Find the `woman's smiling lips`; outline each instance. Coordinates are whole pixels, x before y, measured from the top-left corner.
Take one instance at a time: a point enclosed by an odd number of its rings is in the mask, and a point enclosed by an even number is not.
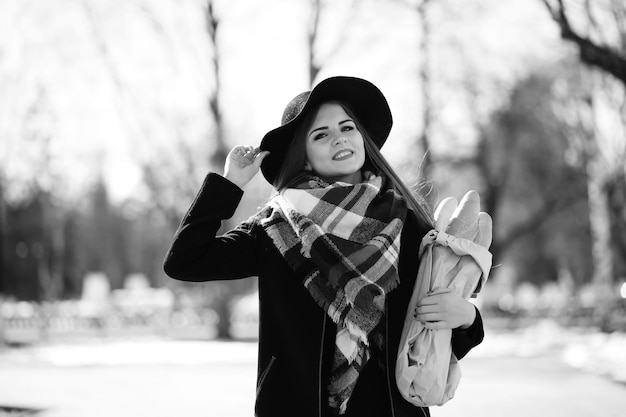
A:
[[[355,152],[349,149],[342,149],[333,155],[332,159],[335,160],[343,160],[351,157],[354,153]]]

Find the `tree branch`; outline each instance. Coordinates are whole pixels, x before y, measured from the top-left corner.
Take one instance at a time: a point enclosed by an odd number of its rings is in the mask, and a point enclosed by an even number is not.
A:
[[[588,38],[576,33],[568,19],[563,0],[558,0],[558,7],[552,6],[549,0],[542,0],[552,17],[559,26],[561,30],[561,37],[565,40],[575,43],[578,47],[581,59],[584,63],[598,68],[607,73],[612,75],[626,85],[626,58],[619,53],[618,51],[606,46],[596,44]]]
[[[208,101],[209,109],[214,121],[215,127],[213,138],[216,144],[215,149],[211,157],[212,166],[219,167],[223,166],[229,151],[224,134],[223,118],[220,101],[221,91],[221,58],[218,40],[218,30],[220,26],[220,20],[215,11],[214,0],[208,0],[206,4],[205,18],[206,22],[206,27],[213,50],[212,62],[213,66],[213,73],[215,85],[214,90],[211,94]]]

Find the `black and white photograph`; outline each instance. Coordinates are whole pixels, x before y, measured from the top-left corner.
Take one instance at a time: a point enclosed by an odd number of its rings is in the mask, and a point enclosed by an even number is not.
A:
[[[626,1],[617,0],[0,0],[0,417],[531,417],[624,417],[626,408]]]

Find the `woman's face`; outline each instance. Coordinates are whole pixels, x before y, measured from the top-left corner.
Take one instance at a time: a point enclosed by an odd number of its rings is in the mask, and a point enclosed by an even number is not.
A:
[[[328,102],[320,106],[307,133],[306,144],[307,167],[326,180],[339,181],[355,184],[362,180],[361,171],[365,161],[365,153],[363,137],[357,129],[354,121],[345,111],[342,106],[336,103]]]

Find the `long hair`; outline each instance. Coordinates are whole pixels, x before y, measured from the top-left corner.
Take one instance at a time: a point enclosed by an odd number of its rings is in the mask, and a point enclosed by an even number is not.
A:
[[[306,139],[308,131],[313,122],[319,107],[313,109],[306,114],[296,131],[293,139],[289,145],[285,157],[278,174],[273,183],[275,189],[280,192],[296,183],[302,174],[305,174],[304,168],[306,161]]]
[[[379,175],[383,174],[388,181],[390,181],[395,191],[403,197],[409,209],[425,224],[432,227],[434,223],[432,211],[425,199],[417,192],[412,192],[401,179],[382,154],[369,133],[357,117],[352,109],[344,101],[330,101],[339,104],[355,123],[357,129],[363,137],[366,156],[364,165],[362,169],[372,171]],[[306,137],[319,108],[319,106],[305,115],[290,144],[279,172],[273,184],[276,190],[280,192],[298,182],[301,176],[306,174],[304,167],[306,160]]]

